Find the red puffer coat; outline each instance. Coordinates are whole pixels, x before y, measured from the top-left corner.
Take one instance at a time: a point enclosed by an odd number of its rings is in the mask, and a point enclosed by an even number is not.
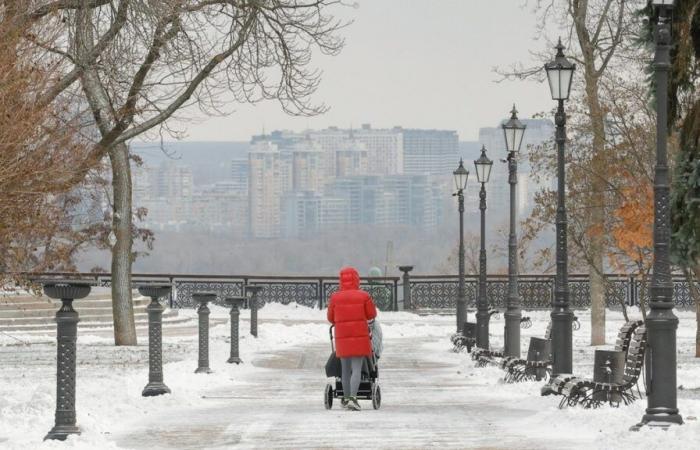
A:
[[[343,268],[340,273],[340,290],[331,295],[327,313],[328,321],[335,325],[336,357],[343,358],[365,356],[370,356],[372,350],[367,321],[376,317],[377,311],[370,295],[366,292],[360,289],[360,278],[358,272],[353,268]]]

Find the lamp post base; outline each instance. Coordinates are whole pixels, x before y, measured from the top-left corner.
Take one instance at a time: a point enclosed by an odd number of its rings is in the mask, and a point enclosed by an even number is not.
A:
[[[44,440],[59,440],[64,441],[70,435],[80,435],[81,431],[79,427],[75,425],[55,425],[49,432],[45,437]]]
[[[640,429],[644,427],[661,429],[665,430],[674,425],[683,425],[683,420],[680,414],[676,411],[671,413],[665,412],[660,412],[656,414],[645,414],[643,417],[641,422],[631,427],[629,431],[640,431]]]
[[[552,343],[552,379],[560,374],[567,374],[572,372],[573,368],[573,349],[572,335],[573,313],[570,309],[561,309],[558,307],[550,313],[551,321],[551,334],[550,338]]]
[[[516,358],[520,358],[520,321],[522,317],[520,310],[515,310],[513,311],[506,311],[504,314],[505,319],[504,342],[504,354],[507,356],[511,356]]]
[[[476,343],[477,347],[485,349],[489,349],[489,328],[490,314],[486,311],[479,311],[476,313],[477,325],[477,330]]]
[[[160,382],[149,382],[142,392],[142,396],[147,397],[162,395],[171,393],[171,391],[164,383]]]
[[[230,357],[227,361],[227,363],[231,363],[240,364],[243,362],[239,357]]]

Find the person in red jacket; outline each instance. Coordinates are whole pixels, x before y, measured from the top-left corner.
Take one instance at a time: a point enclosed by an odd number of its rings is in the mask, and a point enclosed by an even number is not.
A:
[[[359,387],[364,358],[371,355],[372,349],[367,321],[375,318],[377,314],[376,308],[370,294],[360,289],[360,278],[357,270],[351,267],[341,268],[339,280],[340,289],[331,296],[327,312],[328,321],[335,326],[336,356],[341,359],[342,371],[341,378],[344,396],[340,404],[353,410],[361,410],[356,398]]]

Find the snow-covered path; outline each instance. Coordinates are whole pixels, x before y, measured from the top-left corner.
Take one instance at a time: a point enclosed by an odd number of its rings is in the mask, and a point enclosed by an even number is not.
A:
[[[147,378],[147,347],[143,336],[138,347],[116,348],[103,332],[83,333],[78,340],[77,419],[83,433],[64,442],[41,442],[52,423],[55,404],[55,344],[38,343],[27,346],[0,346],[0,449],[67,448],[96,449],[108,448],[155,449],[292,448],[296,449],[377,448],[397,449],[422,448],[583,449],[691,449],[700,438],[697,417],[700,413],[700,365],[693,355],[694,313],[681,313],[679,337],[679,403],[686,425],[665,431],[646,429],[638,434],[627,431],[642,415],[647,402],[643,399],[628,407],[587,410],[579,408],[557,409],[558,399],[538,396],[541,383],[502,384],[500,368],[475,368],[468,355],[451,353],[448,341],[454,318],[437,316],[420,317],[409,313],[382,313],[385,347],[379,370],[384,402],[377,412],[364,400],[362,412],[342,411],[336,403],[330,412],[323,408],[323,390],[327,381],[322,370],[329,353],[328,328],[320,311],[272,304],[261,311],[262,319],[258,340],[242,334],[241,347],[242,365],[225,364],[228,352],[226,310],[216,307],[211,314],[220,323],[211,332],[210,361],[214,374],[196,374],[196,330],[190,326],[164,330],[165,381],[174,393],[147,399],[139,394]],[[574,334],[576,374],[590,375],[594,348],[587,345],[590,331],[587,314],[579,313],[583,327]],[[533,327],[522,332],[523,353],[530,336],[542,336],[548,319],[548,312],[532,312]],[[620,313],[608,312],[608,342],[612,342],[622,320]],[[501,318],[492,322],[492,346],[500,347],[503,322]],[[249,326],[245,312],[241,329]]]
[[[529,414],[528,410],[512,405],[494,405],[481,387],[459,373],[465,355],[447,353],[444,339],[430,338],[419,342],[408,338],[386,339],[386,352],[382,361],[380,376],[384,394],[382,408],[374,411],[369,402],[361,402],[364,410],[358,413],[339,409],[337,403],[332,411],[325,411],[322,400],[324,384],[323,367],[329,352],[328,345],[307,345],[261,355],[252,362],[254,366],[264,368],[247,385],[229,389],[213,390],[205,395],[211,406],[194,411],[188,409],[172,410],[161,416],[136,423],[134,431],[115,437],[118,443],[126,447],[151,448],[198,448],[204,444],[213,447],[237,444],[245,447],[268,448],[365,448],[388,447],[405,449],[430,447],[449,448],[491,447],[500,448],[560,448],[576,444],[573,439],[560,436],[548,443],[542,439],[533,440],[508,430],[508,424]]]

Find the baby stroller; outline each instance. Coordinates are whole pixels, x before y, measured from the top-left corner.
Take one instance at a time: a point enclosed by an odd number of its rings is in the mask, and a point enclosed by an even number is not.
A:
[[[377,358],[373,349],[371,356],[365,358],[362,371],[361,380],[357,395],[357,399],[371,400],[374,410],[379,409],[381,405],[381,390],[378,381],[378,371]],[[329,328],[332,352],[326,365],[326,376],[335,378],[334,384],[330,383],[326,385],[324,397],[324,404],[326,409],[332,409],[333,398],[342,398],[344,394],[341,378],[341,364],[340,359],[335,356],[334,335],[333,336],[334,325]]]

